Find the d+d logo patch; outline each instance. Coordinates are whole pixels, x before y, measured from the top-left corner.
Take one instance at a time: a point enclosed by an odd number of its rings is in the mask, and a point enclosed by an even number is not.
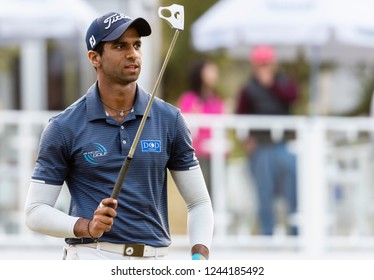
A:
[[[161,152],[161,141],[159,140],[141,140],[141,144],[142,152]]]

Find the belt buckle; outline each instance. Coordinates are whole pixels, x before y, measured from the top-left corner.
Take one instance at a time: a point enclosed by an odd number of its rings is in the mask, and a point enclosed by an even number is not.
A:
[[[139,257],[143,257],[144,255],[145,244],[125,244],[125,246],[123,254],[125,256]]]

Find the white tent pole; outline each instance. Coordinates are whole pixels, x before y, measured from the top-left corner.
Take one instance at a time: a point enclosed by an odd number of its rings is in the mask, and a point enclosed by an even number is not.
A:
[[[47,49],[45,40],[41,39],[32,39],[24,41],[21,45],[21,110],[42,110],[47,109]]]
[[[309,86],[310,90],[309,95],[309,105],[308,112],[309,110],[309,115],[314,116],[318,115],[319,96],[318,83],[319,79],[320,57],[320,46],[316,45],[311,45],[310,48],[311,53],[310,68],[310,75]]]

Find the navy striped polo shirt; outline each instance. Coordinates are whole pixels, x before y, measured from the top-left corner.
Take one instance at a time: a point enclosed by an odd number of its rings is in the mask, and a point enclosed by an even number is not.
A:
[[[107,115],[100,101],[96,82],[87,93],[64,111],[52,118],[42,133],[38,155],[32,178],[36,180],[41,180],[48,184],[62,185],[65,181],[71,194],[70,215],[92,219],[93,214],[102,199],[110,197],[120,169],[127,156],[151,95],[137,86],[136,98],[134,108],[122,124]],[[179,109],[160,99],[155,98],[138,143],[118,200],[117,214],[111,231],[103,235],[99,241],[117,243],[143,243],[153,246],[170,246],[170,239],[167,208],[167,170],[189,170],[198,166],[191,140],[191,134]],[[88,238],[70,238],[65,241],[70,244],[93,242]]]

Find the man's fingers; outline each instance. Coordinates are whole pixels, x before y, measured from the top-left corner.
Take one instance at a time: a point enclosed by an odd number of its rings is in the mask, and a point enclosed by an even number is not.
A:
[[[107,232],[110,231],[110,230],[113,225],[113,218],[107,217],[107,219],[104,218],[97,222],[97,224],[95,225],[97,228],[99,230]]]
[[[107,199],[103,199],[100,203],[98,207],[100,208],[109,207],[115,209],[117,208],[118,203],[116,199],[110,198],[105,198]]]
[[[96,236],[102,236],[103,232],[109,232],[111,229],[114,223],[114,218],[116,215],[116,211],[113,209],[109,207],[99,208],[94,212],[94,217],[91,223],[91,228],[90,232]]]
[[[101,207],[100,206],[95,210],[94,215],[97,216],[101,216],[105,217],[114,218],[117,214],[116,210],[110,207],[105,206]],[[99,219],[101,219],[100,217]]]
[[[91,232],[89,232],[91,236],[94,236],[98,238],[102,236],[104,232],[108,232],[110,231],[113,224],[113,222],[109,222],[108,224],[104,223],[101,221],[94,221],[96,222],[91,222],[90,231]]]
[[[104,198],[100,203],[94,213],[94,215],[93,220],[91,224],[91,228],[90,232],[96,236],[97,236],[101,237],[104,232],[109,232],[113,226],[114,220],[113,220],[117,213],[115,209],[117,208],[117,200],[112,198]]]

